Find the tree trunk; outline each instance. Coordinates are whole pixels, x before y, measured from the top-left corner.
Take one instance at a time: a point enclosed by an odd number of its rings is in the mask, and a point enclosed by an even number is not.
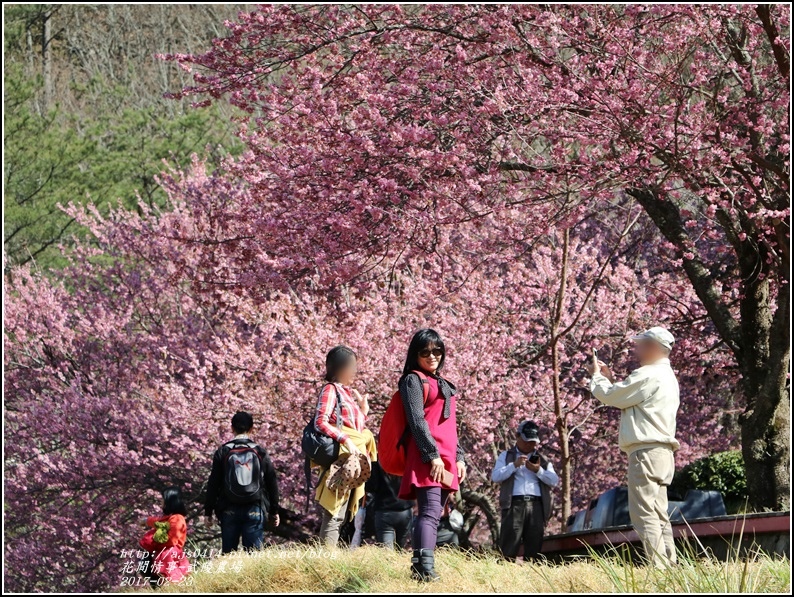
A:
[[[738,321],[724,301],[718,282],[698,255],[683,261],[683,268],[721,337],[734,354],[742,376],[742,387],[747,406],[741,418],[742,442],[750,506],[755,511],[790,509],[790,390],[788,376],[790,357],[790,328],[788,266],[785,258],[778,271],[771,271],[763,251],[764,243],[753,235],[757,234],[750,221],[740,223],[748,238],[742,242],[723,224],[737,254],[739,271],[742,281],[742,294]],[[686,231],[678,207],[669,199],[660,199],[652,188],[627,190],[644,209],[661,233],[678,248],[680,256],[694,246]],[[778,286],[776,312],[771,316],[773,296],[769,288],[769,278],[774,274],[782,283]]]
[[[567,422],[567,415],[562,404],[560,377],[559,348],[559,330],[567,285],[567,277],[569,250],[569,230],[565,229],[563,237],[563,243],[560,272],[560,283],[551,327],[552,384],[555,418],[555,427],[558,434],[561,461],[560,466],[561,488],[561,508],[562,530],[565,531],[571,511],[571,477],[569,433]]]
[[[740,365],[744,377],[748,406],[741,419],[742,452],[745,464],[749,501],[755,511],[771,510],[780,511],[790,509],[790,430],[791,426],[789,372],[790,358],[790,336],[789,285],[779,287],[777,310],[771,325],[768,353],[764,369],[755,376],[748,369],[755,369],[756,363]]]
[[[562,520],[562,529],[564,533],[568,525],[568,518],[571,514],[571,445],[568,427],[568,413],[564,412],[562,405],[562,399],[560,385],[560,366],[559,343],[556,337],[551,345],[552,381],[552,389],[554,396],[554,404],[555,426],[560,443],[560,489],[562,496],[560,503],[560,516]]]
[[[495,548],[499,545],[500,521],[498,510],[492,503],[488,496],[482,493],[466,488],[461,488],[461,499],[468,505],[478,508],[485,517],[491,536],[492,543]],[[461,546],[465,548],[472,548],[468,537],[473,527],[465,523],[464,528],[465,532],[461,538]]]
[[[567,419],[567,413],[563,412],[560,393],[560,374],[558,348],[558,341],[552,345],[553,381],[553,387],[556,422],[555,426],[558,434],[560,454],[561,511],[561,528],[563,532],[567,529],[567,521],[571,514],[571,470],[570,437]]]
[[[561,532],[567,531],[567,526],[571,513],[572,502],[571,495],[571,482],[572,478],[571,461],[569,443],[569,438],[566,427],[564,434],[563,456],[561,458],[561,490],[562,494],[561,505]]]
[[[53,91],[52,78],[52,57],[51,53],[52,25],[52,10],[48,9],[43,13],[42,42],[41,40],[42,54],[42,68],[43,90],[43,106],[42,113],[46,114],[49,110],[52,104]]]

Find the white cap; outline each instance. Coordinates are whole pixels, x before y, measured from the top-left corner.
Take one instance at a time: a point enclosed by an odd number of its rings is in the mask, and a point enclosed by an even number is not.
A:
[[[673,336],[666,328],[655,326],[637,335],[632,337],[633,340],[650,339],[655,341],[669,350],[671,350],[675,341]]]

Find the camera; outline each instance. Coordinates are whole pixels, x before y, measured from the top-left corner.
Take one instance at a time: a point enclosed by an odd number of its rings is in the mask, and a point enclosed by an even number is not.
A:
[[[528,459],[529,463],[535,464],[539,462],[540,460],[540,455],[536,452],[535,451]]]

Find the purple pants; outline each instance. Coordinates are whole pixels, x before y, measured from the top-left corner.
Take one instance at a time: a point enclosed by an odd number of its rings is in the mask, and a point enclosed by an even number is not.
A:
[[[438,527],[444,506],[451,490],[438,487],[415,487],[417,497],[418,515],[415,519],[412,540],[412,549],[434,549],[436,545]]]

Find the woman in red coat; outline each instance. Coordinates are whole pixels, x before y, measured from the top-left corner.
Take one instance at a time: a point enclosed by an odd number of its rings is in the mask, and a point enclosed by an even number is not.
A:
[[[413,554],[411,571],[414,578],[421,581],[435,581],[439,578],[434,569],[434,549],[436,545],[437,529],[444,505],[450,493],[457,491],[466,474],[464,455],[458,441],[456,418],[456,387],[439,375],[445,361],[445,345],[439,334],[431,329],[422,329],[415,334],[410,344],[399,388],[409,430],[406,457],[406,467],[399,494],[400,499],[416,499],[418,507],[412,538]],[[427,401],[424,400],[423,383],[428,383]],[[421,378],[415,371],[421,371],[426,379]]]
[[[183,551],[187,536],[187,530],[185,517],[187,513],[180,487],[170,487],[162,492],[164,503],[162,516],[152,516],[147,519],[146,526],[150,528],[141,540],[139,545],[149,553],[147,573],[152,579],[152,584],[160,585],[164,582],[178,583],[189,573],[189,562]]]

